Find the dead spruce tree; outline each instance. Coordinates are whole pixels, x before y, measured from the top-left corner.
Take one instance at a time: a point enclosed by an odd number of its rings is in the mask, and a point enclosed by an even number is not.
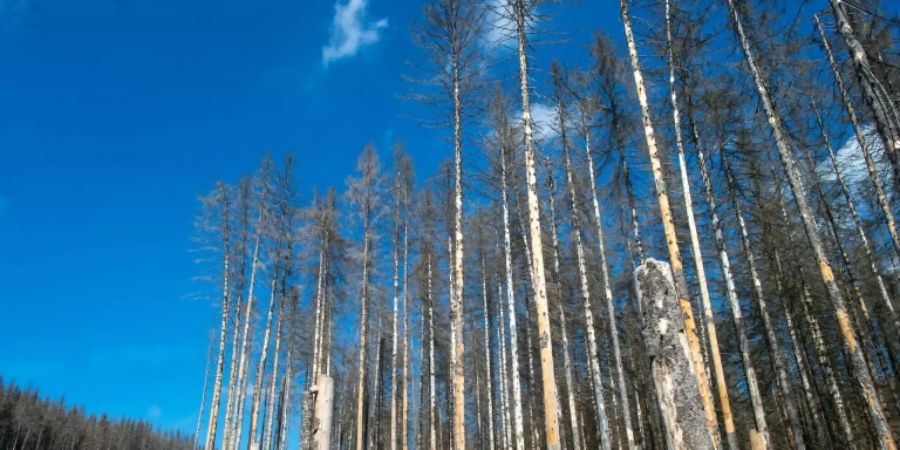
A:
[[[675,283],[676,294],[678,298],[684,321],[684,328],[687,337],[701,399],[706,417],[706,425],[714,448],[721,448],[717,420],[709,381],[706,376],[706,371],[702,356],[691,304],[688,295],[682,260],[679,248],[666,185],[664,177],[646,92],[628,10],[628,0],[620,0],[620,7],[637,95],[641,108],[641,114],[647,146],[652,168],[656,198],[658,203]]]
[[[766,79],[756,61],[755,54],[744,30],[742,15],[734,0],[727,0],[733,27],[756,87],[783,166],[788,178],[789,185],[803,222],[808,242],[814,255],[831,304],[840,326],[842,339],[851,359],[855,380],[862,396],[882,449],[895,449],[893,436],[874,387],[872,375],[866,365],[863,351],[858,344],[857,333],[850,321],[842,294],[838,286],[827,258],[811,208],[806,197],[806,189],[798,170],[791,150],[788,145],[780,115],[768,89]]]

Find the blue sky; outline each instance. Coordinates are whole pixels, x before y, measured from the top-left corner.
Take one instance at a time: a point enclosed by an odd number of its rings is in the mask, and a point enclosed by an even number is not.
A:
[[[0,0],[0,287],[0,375],[99,412],[147,419],[163,426],[193,431],[203,372],[208,332],[217,312],[202,296],[212,288],[191,279],[203,272],[193,261],[192,221],[198,209],[197,197],[210,189],[216,179],[232,181],[256,167],[263,153],[295,152],[302,187],[342,185],[363,145],[371,139],[385,156],[395,138],[404,138],[423,175],[428,175],[449,152],[446,143],[412,119],[423,111],[398,97],[409,89],[400,76],[408,71],[405,61],[421,58],[410,40],[410,31],[422,14],[419,2],[354,1],[359,8],[336,23],[334,2],[205,0]],[[566,31],[567,44],[540,47],[535,64],[546,67],[550,59],[581,60],[592,30],[603,26],[619,37],[617,2],[603,0],[556,7],[548,27]]]

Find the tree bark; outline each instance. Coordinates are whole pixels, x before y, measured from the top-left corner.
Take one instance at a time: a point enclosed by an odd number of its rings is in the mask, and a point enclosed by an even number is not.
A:
[[[808,240],[817,261],[820,274],[838,321],[843,342],[850,354],[859,391],[866,404],[871,421],[875,429],[881,448],[885,450],[896,448],[893,437],[881,404],[875,392],[872,375],[867,368],[862,350],[857,342],[857,334],[849,320],[844,300],[827,259],[812,212],[806,198],[806,190],[796,166],[792,152],[788,146],[780,117],[756,62],[748,40],[744,32],[740,14],[735,5],[734,0],[727,0],[735,30],[758,91],[770,127],[776,142],[776,147],[788,178],[789,184],[802,219]]]
[[[647,354],[650,359],[660,408],[666,431],[666,440],[669,450],[698,450],[715,448],[706,429],[706,423],[696,382],[698,369],[694,365],[695,358],[691,356],[691,350],[678,306],[678,301],[669,265],[651,258],[644,261],[635,272],[638,299],[644,312],[643,322],[643,333]]]
[[[716,413],[713,403],[713,398],[698,340],[691,303],[688,296],[687,286],[684,276],[682,259],[678,245],[675,227],[660,159],[648,101],[628,11],[628,0],[620,0],[620,7],[636,89],[641,109],[641,116],[653,174],[656,197],[658,202],[672,270],[675,281],[675,288],[684,321],[684,328],[688,342],[693,363],[696,368],[697,384],[706,418],[706,425],[714,448],[721,449]]]

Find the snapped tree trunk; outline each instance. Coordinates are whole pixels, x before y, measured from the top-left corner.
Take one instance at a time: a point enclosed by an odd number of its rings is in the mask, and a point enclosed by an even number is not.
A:
[[[644,314],[642,332],[648,357],[651,361],[652,370],[660,410],[662,414],[668,448],[672,450],[694,450],[713,449],[714,445],[706,428],[706,422],[698,387],[696,370],[678,305],[678,301],[669,265],[651,258],[644,261],[635,271],[635,281],[638,299],[641,303]]]

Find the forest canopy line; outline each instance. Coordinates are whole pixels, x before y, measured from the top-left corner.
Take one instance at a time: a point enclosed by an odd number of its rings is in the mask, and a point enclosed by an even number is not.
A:
[[[550,30],[547,18],[568,5],[534,0],[429,0],[412,38],[421,52],[409,68],[406,98],[427,108],[421,120],[436,128],[435,139],[445,138],[445,163],[419,172],[402,139],[389,150],[366,143],[344,185],[303,192],[294,173],[315,167],[316,161],[290,155],[279,161],[266,156],[257,169],[238,180],[218,182],[203,198],[195,226],[218,305],[192,447],[208,449],[527,449],[895,449],[900,425],[900,320],[895,310],[900,288],[900,239],[895,218],[900,181],[900,23],[876,0],[821,0],[801,4],[744,0],[619,0],[620,31],[596,31],[580,65],[536,58],[536,49],[567,30]]]

